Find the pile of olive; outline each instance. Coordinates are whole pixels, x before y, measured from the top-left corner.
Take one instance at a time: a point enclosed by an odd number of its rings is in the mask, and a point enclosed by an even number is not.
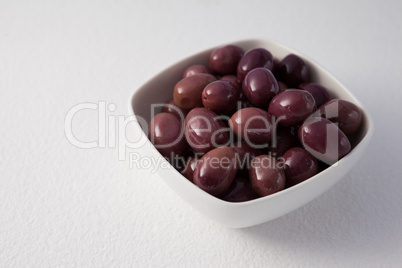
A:
[[[291,54],[279,61],[265,48],[255,48],[244,53],[243,49],[233,44],[214,49],[209,56],[209,67],[199,64],[190,66],[183,72],[183,78],[174,86],[173,99],[167,101],[161,112],[152,119],[149,125],[149,138],[162,155],[168,159],[184,176],[200,188],[221,199],[234,202],[246,201],[274,193],[308,179],[346,155],[351,149],[350,138],[358,131],[362,118],[361,109],[349,101],[332,98],[326,88],[310,81],[309,68],[301,57]]]

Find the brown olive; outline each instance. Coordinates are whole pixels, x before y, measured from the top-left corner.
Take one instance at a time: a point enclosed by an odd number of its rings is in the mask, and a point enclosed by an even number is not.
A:
[[[236,154],[236,149],[229,147],[220,147],[212,150],[206,153],[198,162],[194,171],[193,178],[194,184],[212,195],[217,196],[225,192],[229,187],[233,181],[236,175],[237,171]]]
[[[173,95],[174,101],[178,107],[185,110],[189,110],[194,108],[203,106],[202,101],[202,92],[205,87],[210,83],[216,80],[215,76],[208,74],[200,73],[181,79],[175,86]]]
[[[252,160],[250,169],[249,170],[249,176],[251,184],[255,192],[262,196],[266,196],[277,192],[285,188],[286,177],[283,168],[283,163],[277,161],[274,157],[267,155],[261,155],[256,157]]]

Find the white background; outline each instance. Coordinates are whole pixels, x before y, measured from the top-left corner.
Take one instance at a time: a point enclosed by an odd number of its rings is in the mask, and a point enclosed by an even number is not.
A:
[[[201,1],[50,1],[0,1],[0,184],[0,267],[34,266],[39,267],[236,267],[400,267],[402,260],[402,212],[401,133],[402,6],[400,1]],[[70,108],[82,102],[116,104],[117,110],[106,115],[116,118],[127,115],[127,103],[132,93],[149,78],[171,64],[198,51],[214,46],[246,38],[265,38],[277,40],[309,56],[335,75],[365,106],[374,119],[375,133],[370,148],[352,172],[329,191],[309,204],[279,219],[248,229],[227,229],[207,219],[185,203],[149,170],[130,168],[128,161],[119,161],[117,148],[79,149],[70,144],[64,135],[64,119]],[[98,127],[96,111],[87,110],[74,117],[73,129],[76,136],[85,141],[97,140]]]

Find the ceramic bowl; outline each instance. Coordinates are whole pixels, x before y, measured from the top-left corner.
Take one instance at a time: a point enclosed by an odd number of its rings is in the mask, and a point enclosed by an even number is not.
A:
[[[270,51],[279,60],[291,53],[301,56],[308,65],[311,72],[311,80],[326,87],[334,97],[349,101],[360,107],[363,112],[363,118],[361,128],[356,138],[353,142],[353,148],[351,152],[332,166],[311,178],[294,186],[268,196],[245,202],[235,203],[223,201],[205,192],[190,182],[168,163],[148,140],[138,148],[139,154],[159,160],[161,164],[156,173],[166,183],[186,202],[203,214],[213,220],[228,227],[241,228],[260,224],[282,216],[302,206],[321,195],[345,176],[357,162],[367,147],[373,133],[373,123],[366,110],[350,91],[328,72],[315,62],[307,57],[275,41],[256,39],[239,41],[230,43],[240,46],[246,51],[253,48],[261,47]],[[151,118],[151,104],[163,103],[172,97],[174,85],[181,79],[184,69],[193,64],[208,64],[208,56],[214,48],[210,48],[187,58],[167,68],[155,76],[134,92],[129,104],[130,114],[135,116],[144,124],[134,123],[137,135],[146,136],[147,126],[144,121],[149,122]]]

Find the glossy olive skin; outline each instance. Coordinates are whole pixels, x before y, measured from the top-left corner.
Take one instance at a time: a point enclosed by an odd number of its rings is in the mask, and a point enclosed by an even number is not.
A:
[[[179,118],[184,120],[185,117],[188,111],[182,109],[177,106],[174,102],[173,98],[169,100],[168,100],[162,108],[162,112],[166,113],[170,113],[175,115],[179,117]]]
[[[186,177],[189,181],[193,182],[193,175],[194,171],[199,159],[196,157],[190,157],[187,162],[184,168],[181,173],[182,173],[184,177]]]
[[[287,127],[297,125],[303,122],[307,117],[311,115],[316,108],[315,101],[312,95],[308,92],[304,90],[293,89],[289,89],[282,92],[278,93],[271,101],[269,105],[268,112],[276,117],[278,121],[279,125]]]
[[[236,151],[237,155],[238,169],[238,175],[241,176],[248,176],[248,170],[250,166],[251,160],[257,156],[262,155],[263,151],[256,148],[250,147],[247,143],[243,142],[238,142],[236,143],[231,145]]]
[[[284,189],[285,188],[286,178],[285,173],[281,164],[275,158],[268,155],[261,155],[256,157],[252,161],[251,166],[249,170],[249,177],[252,187],[256,193],[262,196],[266,196],[275,193]]]
[[[242,87],[242,85],[238,80],[236,75],[225,75],[220,78],[220,80],[227,81],[233,84],[236,88],[238,92],[238,100],[242,102],[248,101],[247,100],[247,99],[243,92]]]
[[[209,57],[209,65],[211,69],[220,75],[235,74],[236,72],[237,66],[240,60],[244,53],[243,49],[237,46],[233,45],[227,45],[216,49],[212,51]]]
[[[305,149],[319,160],[320,160],[328,164],[332,164],[336,162],[347,154],[348,154],[351,149],[351,145],[346,135],[332,122],[327,119],[318,117],[314,118],[310,118],[299,127],[298,134],[299,139]]]
[[[202,73],[214,75],[214,72],[208,67],[204,65],[196,64],[197,65],[192,65],[187,68],[183,73],[183,78],[184,78],[197,74]]]
[[[308,82],[310,75],[308,67],[304,60],[298,56],[293,54],[289,54],[280,62],[276,70],[276,75],[277,79],[283,82],[290,88],[296,88],[302,83]]]
[[[317,174],[318,170],[318,163],[317,159],[304,149],[299,147],[294,147],[285,152],[283,156],[283,160],[285,165],[286,187],[290,187],[308,179],[309,178]]]
[[[227,114],[234,111],[236,107],[237,102],[239,98],[239,93],[237,88],[233,84],[228,81],[219,80],[211,83],[207,85],[204,89],[202,93],[202,102],[205,107],[218,114]]]
[[[317,108],[331,99],[330,95],[327,89],[324,87],[318,84],[314,83],[303,83],[299,85],[299,87],[300,89],[308,91],[313,97],[315,100]]]
[[[277,126],[273,133],[269,148],[268,149],[268,154],[274,157],[280,157],[289,149],[298,145],[297,128],[293,127],[283,127]]]
[[[354,133],[358,130],[361,124],[362,118],[362,113],[360,108],[354,104],[345,100],[333,99],[320,106],[319,109],[320,116],[328,119],[333,122],[338,124],[338,126],[345,134],[349,136]]]
[[[170,157],[176,155],[182,156],[187,152],[188,146],[185,139],[182,123],[178,117],[170,113],[160,113],[156,115],[151,121],[148,128],[148,136],[150,140],[161,154],[166,157]]]
[[[228,143],[229,139],[227,128],[222,120],[213,112],[203,107],[192,109],[187,115],[185,121],[185,136],[190,147],[196,152],[201,153],[205,153],[215,147]]]
[[[217,196],[223,194],[229,187],[233,181],[236,175],[237,171],[237,167],[235,155],[236,153],[235,149],[230,147],[220,147],[212,150],[206,153],[198,162],[194,171],[193,178],[194,184],[212,195]]]
[[[196,107],[203,107],[202,100],[202,92],[205,87],[210,83],[217,80],[214,76],[209,74],[196,74],[191,76],[184,78],[177,83],[174,88],[173,98],[176,105],[182,109],[186,110],[190,110]]]
[[[219,79],[222,80],[227,81],[232,83],[236,88],[241,89],[241,84],[238,80],[236,75],[226,75],[224,76],[223,76]]]
[[[253,107],[249,107],[238,110],[236,113],[234,113],[229,121],[229,126],[237,136],[240,139],[246,141],[248,145],[258,148],[254,145],[263,145],[269,143],[271,139],[272,135],[273,127],[272,116],[267,112],[259,108]]]
[[[272,55],[270,52],[263,48],[256,48],[247,51],[240,60],[239,63],[237,67],[237,76],[238,80],[242,82],[248,72],[256,68],[261,67],[266,68],[270,70],[272,70],[274,65],[274,60]]]
[[[221,199],[230,202],[243,202],[252,200],[257,198],[260,197],[252,188],[249,180],[243,177],[236,177],[226,192],[221,196],[220,197]]]
[[[245,95],[251,104],[257,107],[262,108],[267,108],[271,99],[278,93],[279,87],[275,77],[269,69],[263,68],[256,68],[247,73],[242,83],[242,89]]]

